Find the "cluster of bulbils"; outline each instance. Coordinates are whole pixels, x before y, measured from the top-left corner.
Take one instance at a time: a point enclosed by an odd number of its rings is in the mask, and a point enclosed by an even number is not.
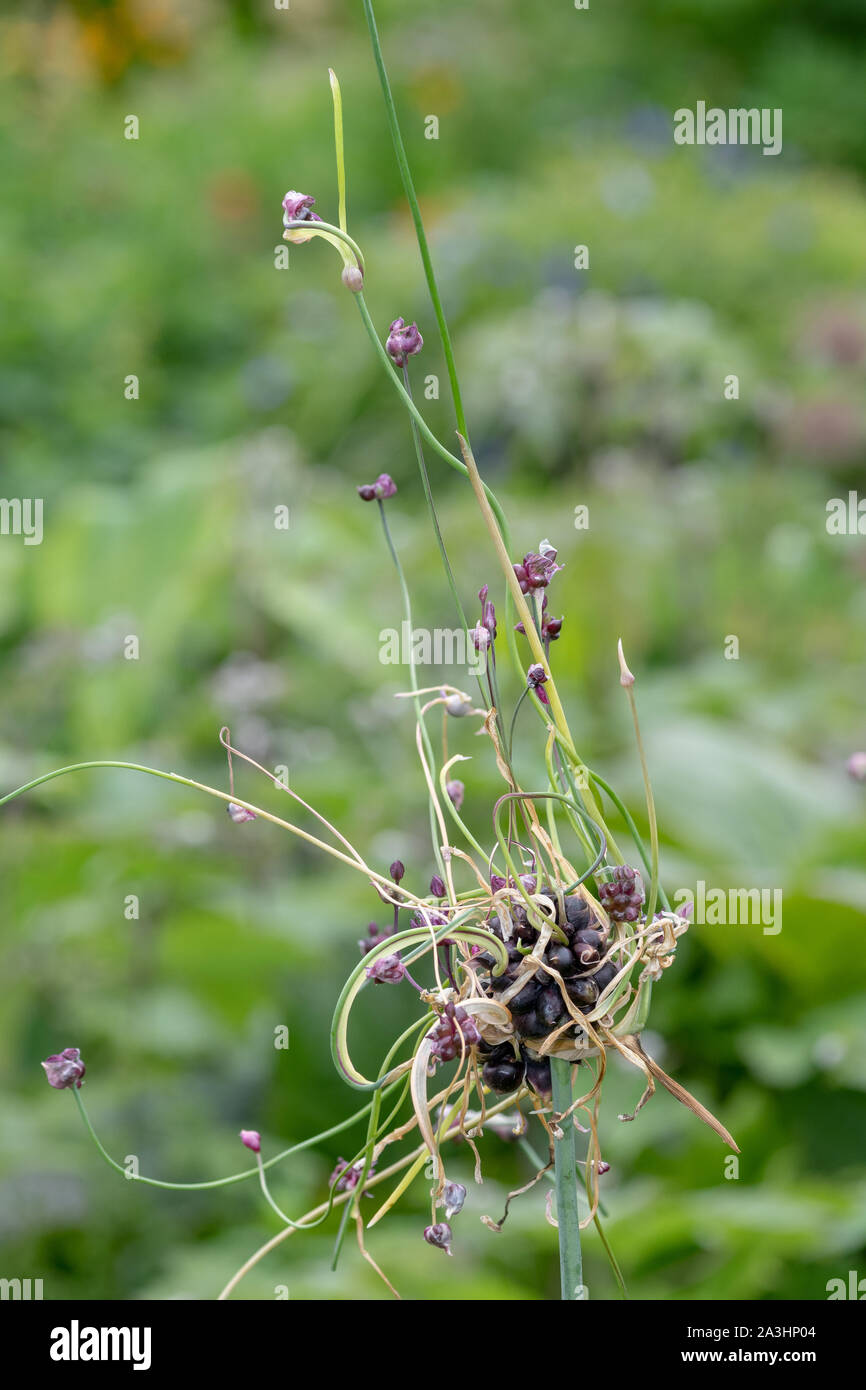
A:
[[[619,968],[609,957],[610,948],[606,928],[582,896],[574,895],[559,899],[555,889],[543,884],[539,891],[556,904],[556,925],[567,940],[550,939],[534,975],[524,971],[524,960],[538,942],[539,932],[529,921],[525,907],[519,902],[511,903],[512,933],[506,944],[509,958],[507,969],[500,976],[493,973],[496,963],[493,953],[485,952],[474,958],[478,980],[488,997],[499,999],[527,973],[526,984],[506,1000],[515,1032],[514,1040],[492,1045],[481,1041],[477,1048],[484,1060],[482,1079],[494,1092],[506,1093],[516,1090],[524,1081],[544,1099],[551,1095],[550,1057],[538,1055],[537,1049],[548,1035],[561,1029],[560,1038],[573,1039],[581,1032],[579,1024],[563,1029],[570,1016],[566,995],[579,1012],[590,1013],[603,991],[615,977]],[[493,916],[488,924],[494,935],[504,939],[498,916]],[[558,973],[562,983],[544,968],[545,963]]]

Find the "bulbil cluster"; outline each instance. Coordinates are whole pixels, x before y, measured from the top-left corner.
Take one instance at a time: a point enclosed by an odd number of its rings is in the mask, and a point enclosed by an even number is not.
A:
[[[539,930],[530,923],[525,905],[514,901],[509,907],[513,927],[506,945],[510,963],[499,977],[493,973],[496,961],[488,951],[475,957],[478,982],[488,996],[504,1003],[511,1015],[515,1031],[515,1039],[494,1045],[479,1043],[479,1052],[484,1058],[483,1081],[495,1091],[505,1093],[516,1089],[524,1079],[538,1094],[547,1097],[551,1092],[550,1059],[536,1055],[539,1044],[552,1033],[563,1028],[560,1037],[573,1040],[581,1031],[578,1024],[563,1029],[570,1016],[565,995],[580,1013],[589,1013],[619,970],[609,957],[611,944],[606,938],[606,928],[581,895],[558,897],[556,890],[544,885],[538,890],[556,905],[556,925],[567,940],[551,939],[544,950],[541,965],[530,975],[524,962],[539,940]],[[492,916],[488,927],[499,939],[504,939],[499,916]],[[502,999],[525,972],[528,981],[515,993]],[[559,974],[561,982],[544,968],[545,963]]]

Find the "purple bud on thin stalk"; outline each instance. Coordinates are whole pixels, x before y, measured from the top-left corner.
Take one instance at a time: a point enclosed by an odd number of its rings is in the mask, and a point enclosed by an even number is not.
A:
[[[405,364],[407,357],[417,354],[423,346],[423,339],[415,323],[406,325],[402,318],[397,318],[391,323],[388,337],[386,343],[386,351],[396,366],[402,368]]]
[[[430,884],[430,892],[432,896],[442,900],[446,895],[446,886],[441,876],[434,874],[431,879]]]
[[[377,959],[372,966],[366,968],[367,977],[377,984],[384,983],[398,983],[406,976],[406,969],[398,954],[394,954]]]
[[[358,941],[358,944],[362,957],[367,954],[384,939],[393,934],[393,926],[385,928],[384,930],[380,929],[374,921],[368,924],[368,933],[367,937]]]
[[[86,1069],[81,1057],[79,1048],[65,1048],[61,1053],[52,1055],[41,1063],[50,1086],[55,1089],[75,1088],[80,1089]]]
[[[357,486],[358,495],[365,501],[382,500],[395,496],[397,487],[390,475],[383,473],[371,484]]]
[[[453,1253],[451,1249],[452,1235],[451,1229],[447,1221],[426,1227],[423,1234],[426,1242],[435,1247],[444,1250],[450,1257]]]
[[[258,1131],[240,1130],[240,1137],[243,1144],[254,1153],[259,1154],[261,1150],[261,1137]]]
[[[390,866],[389,871],[392,878],[395,883],[399,884],[405,874],[405,865],[397,858]]]
[[[257,818],[255,813],[233,802],[228,802],[226,808],[227,812],[233,823],[240,824],[255,820]]]
[[[475,627],[469,630],[469,635],[475,650],[479,652],[487,650],[491,643],[491,633],[480,621]]]
[[[446,793],[457,811],[461,809],[464,800],[465,790],[465,786],[463,782],[457,779],[446,782]]]
[[[556,573],[564,568],[556,563],[557,550],[543,541],[538,552],[529,552],[524,557],[522,563],[512,566],[523,593],[547,587]]]
[[[549,701],[543,686],[549,678],[547,673],[544,668],[540,663],[535,663],[528,668],[527,675],[528,686],[533,689],[541,703],[547,705]]]

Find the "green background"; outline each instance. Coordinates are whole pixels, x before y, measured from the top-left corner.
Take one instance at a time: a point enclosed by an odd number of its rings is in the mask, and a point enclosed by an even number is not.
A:
[[[607,1229],[634,1298],[825,1299],[827,1280],[866,1270],[866,1011],[861,963],[866,891],[863,790],[845,774],[846,758],[864,744],[864,537],[827,534],[826,502],[862,485],[866,438],[866,93],[862,81],[866,17],[853,0],[823,5],[692,1],[598,5],[382,0],[378,18],[454,338],[477,460],[510,514],[518,556],[549,536],[566,564],[550,595],[566,624],[552,654],[578,747],[644,819],[641,783],[614,653],[621,634],[634,672],[661,823],[664,884],[782,888],[783,927],[693,925],[654,999],[647,1048],[725,1121],[743,1148],[737,1180],[716,1137],[663,1091],[628,1126],[616,1119],[640,1094],[638,1073],[611,1064],[601,1119]],[[367,254],[367,300],[382,335],[397,314],[418,322],[427,342],[413,377],[439,376],[442,399],[423,403],[433,430],[453,440],[443,361],[395,166],[359,3],[50,3],[8,8],[0,22],[4,191],[0,404],[3,496],[44,498],[44,543],[0,537],[1,787],[82,758],[129,758],[225,785],[219,726],[327,814],[381,870],[399,853],[418,892],[433,870],[426,811],[403,669],[379,663],[379,632],[403,616],[375,510],[358,502],[354,487],[387,469],[400,487],[388,510],[422,626],[455,623],[424,507],[407,425],[324,243],[292,248],[288,271],[274,268],[285,189],[314,193],[322,216],[336,216],[328,66],[342,79],[352,231]],[[108,770],[55,781],[0,811],[1,1276],[44,1279],[45,1298],[210,1298],[278,1225],[253,1185],[179,1194],[123,1183],[91,1148],[69,1097],[46,1086],[38,1061],[63,1046],[79,1045],[87,1063],[86,1103],[109,1151],[157,1177],[193,1182],[245,1167],[237,1130],[260,1128],[267,1153],[341,1120],[359,1103],[332,1071],[329,1016],[379,901],[359,877],[264,822],[235,828],[216,802],[162,782]],[[372,1253],[408,1299],[557,1297],[557,1254],[539,1190],[516,1202],[500,1236],[481,1224],[533,1170],[515,1147],[484,1139],[484,1179],[455,1223],[455,1259],[424,1246],[425,1182],[369,1237]],[[351,1243],[331,1274],[334,1224],[288,1239],[238,1290],[243,1298],[388,1298]],[[784,152],[673,145],[673,110],[696,104],[783,108]],[[466,484],[430,458],[442,522],[468,612],[482,582],[501,600],[501,580]],[[273,1180],[276,1198],[295,1218],[320,1200],[352,1132],[291,1159]],[[415,1014],[408,987],[361,998],[352,1038],[368,1067]],[[489,748],[453,723],[452,750],[466,753],[466,818],[486,838],[499,785]],[[527,786],[543,782],[540,733],[527,711],[519,726],[519,770]],[[593,1300],[618,1297],[598,1240],[586,1234],[585,1277]],[[238,794],[281,812],[280,795],[242,769]],[[470,1183],[471,1156],[455,1153],[450,1173]],[[590,270],[574,270],[575,245],[590,246]],[[290,506],[289,532],[273,528],[276,505]],[[723,399],[726,374],[739,375],[739,401]],[[140,659],[122,658],[126,635],[139,636]],[[139,920],[124,919],[126,895],[140,897]],[[139,376],[140,399],[124,399],[126,375]],[[127,115],[139,117],[139,140],[122,138]],[[290,1029],[289,1051],[274,1050],[276,1027]]]

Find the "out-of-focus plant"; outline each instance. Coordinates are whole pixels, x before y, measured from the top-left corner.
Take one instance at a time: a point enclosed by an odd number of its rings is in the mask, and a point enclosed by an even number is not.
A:
[[[284,239],[296,245],[323,238],[340,254],[342,284],[352,293],[373,348],[409,419],[426,504],[478,685],[474,696],[453,686],[420,687],[413,651],[409,667],[418,756],[429,805],[434,874],[425,893],[412,892],[399,860],[383,875],[313,806],[220,733],[228,761],[228,792],[170,772],[117,760],[80,763],[49,772],[0,799],[0,805],[53,778],[90,767],[126,768],[192,787],[224,801],[234,824],[268,819],[365,877],[394,915],[386,932],[372,925],[337,1003],[330,1034],[334,1064],[350,1086],[370,1095],[365,1105],[342,1123],[266,1160],[259,1131],[241,1130],[241,1141],[255,1156],[255,1166],[226,1178],[197,1184],[174,1184],[131,1173],[110,1156],[97,1137],[80,1095],[85,1069],[79,1049],[70,1047],[42,1062],[51,1087],[71,1090],[84,1122],[106,1162],[128,1178],[165,1188],[213,1188],[255,1177],[282,1227],[229,1281],[220,1297],[227,1297],[251,1267],[292,1232],[320,1224],[342,1207],[335,1262],[351,1220],[363,1255],[392,1287],[366,1246],[365,1233],[375,1227],[416,1179],[432,1183],[427,1243],[452,1254],[452,1220],[463,1208],[466,1186],[448,1175],[454,1141],[466,1143],[475,1155],[475,1178],[482,1180],[477,1137],[507,1129],[536,1161],[536,1177],[510,1193],[501,1219],[482,1218],[493,1231],[501,1231],[512,1199],[549,1177],[548,1220],[558,1229],[562,1298],[583,1297],[580,1230],[594,1222],[623,1294],[625,1282],[603,1231],[599,1211],[599,1180],[608,1167],[601,1154],[597,1122],[608,1054],[613,1049],[644,1075],[645,1087],[630,1120],[661,1084],[736,1149],[728,1130],[648,1056],[641,1042],[654,985],[672,963],[688,917],[673,912],[659,879],[659,836],[630,671],[619,643],[620,682],[628,699],[645,788],[649,848],[617,793],[578,753],[557,688],[550,652],[564,621],[550,612],[548,591],[560,569],[556,548],[544,540],[517,560],[505,514],[475,464],[450,337],[369,0],[364,5],[397,160],[412,217],[447,368],[456,419],[458,452],[453,452],[432,432],[412,394],[411,361],[424,347],[418,326],[395,317],[383,343],[365,300],[365,255],[348,231],[341,92],[331,71],[338,189],[337,221],[323,221],[311,196],[292,189],[283,200]],[[479,590],[480,616],[470,627],[439,523],[424,446],[466,479],[504,583],[505,647],[522,684],[509,715],[497,662],[505,656],[490,584]],[[267,1170],[303,1148],[323,1143],[365,1120],[367,1134],[350,1159],[338,1159],[325,1201],[297,1221],[285,1215],[269,1191]],[[367,1077],[354,1062],[348,1037],[351,1012],[361,993],[395,984],[418,993],[419,1015],[393,1042],[374,1077]],[[483,845],[460,816],[466,787],[453,773],[464,757],[448,748],[452,720],[477,722],[505,788],[491,809],[492,839]],[[324,829],[328,839],[235,795],[232,756],[243,758]],[[396,484],[384,473],[356,489],[362,501],[376,504],[399,585],[405,624],[413,631],[411,598],[386,512]],[[539,790],[522,784],[514,768],[515,735],[524,706],[538,717]],[[640,867],[630,866],[604,821],[606,802],[621,816],[633,840]],[[538,1157],[527,1132],[533,1118],[547,1153]],[[396,1180],[372,1211],[364,1202],[392,1178]],[[394,1146],[414,1137],[415,1145],[389,1163]],[[579,1169],[587,1203],[581,1214]]]

